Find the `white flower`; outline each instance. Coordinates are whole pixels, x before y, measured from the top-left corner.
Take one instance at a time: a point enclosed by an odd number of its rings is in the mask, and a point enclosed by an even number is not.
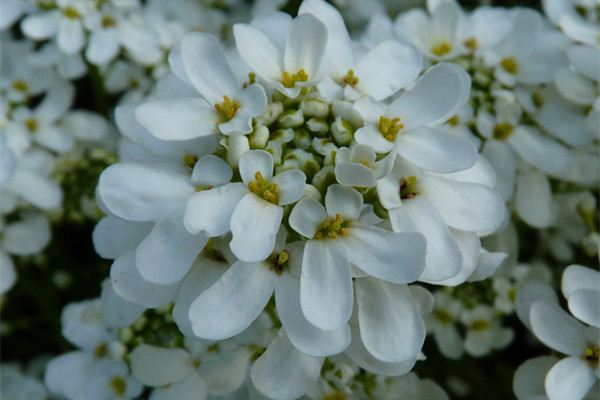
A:
[[[0,365],[0,379],[2,382],[2,386],[0,389],[0,396],[5,399],[14,400],[43,400],[48,398],[48,393],[42,382],[34,377],[20,371],[18,367],[8,364]]]
[[[259,29],[251,25],[239,24],[234,25],[234,35],[238,52],[254,73],[282,93],[291,98],[297,97],[300,92],[301,87],[311,86],[317,83],[321,77],[321,70],[328,40],[326,27],[317,18],[309,14],[302,14],[290,22],[285,21],[288,26],[275,26],[278,30],[286,33],[287,38],[284,47],[279,47],[283,38],[279,37],[270,37]]]
[[[362,196],[353,189],[332,184],[328,189],[325,201],[326,208],[313,198],[304,197],[293,209],[289,219],[290,227],[308,239],[305,247],[302,262],[300,297],[303,312],[307,319],[316,326],[322,329],[336,329],[344,325],[349,319],[352,309],[352,282],[351,263],[368,274],[393,283],[407,283],[414,282],[422,272],[425,243],[421,235],[412,232],[400,233],[393,233],[360,221],[360,215],[363,202]]]
[[[246,134],[252,131],[252,118],[261,114],[266,106],[265,92],[261,86],[253,84],[244,89],[243,83],[236,78],[228,61],[216,38],[210,35],[201,33],[190,33],[182,40],[179,52],[171,56],[172,67],[179,69],[179,77],[189,83],[200,93],[203,98],[193,97],[152,101],[141,104],[136,111],[137,119],[156,137],[166,140],[183,140],[217,133],[217,130],[226,135],[237,134]]]
[[[464,70],[451,64],[444,63],[431,68],[418,81],[414,87],[402,94],[389,105],[378,104],[368,99],[358,101],[355,105],[356,109],[365,118],[365,125],[356,131],[356,142],[371,146],[378,153],[395,152],[419,167],[438,172],[452,172],[471,167],[476,162],[476,149],[464,139],[449,135],[436,129],[435,125],[445,122],[463,107],[468,98],[470,83],[470,79]]]
[[[464,350],[471,355],[480,357],[486,355],[494,349],[501,349],[509,345],[514,336],[514,332],[510,329],[502,327],[493,307],[483,305],[479,305],[471,310],[464,310],[461,316],[461,321],[467,330],[464,343]]]
[[[455,360],[463,354],[463,347],[462,338],[459,333],[456,325],[459,322],[460,316],[464,308],[462,303],[443,291],[439,290],[434,293],[435,301],[435,306],[433,311],[427,320],[428,330],[432,332],[439,349],[444,355]]]
[[[305,177],[301,171],[285,171],[273,176],[273,158],[269,153],[261,150],[253,150],[244,153],[239,162],[239,170],[243,182],[230,183],[218,188],[202,191],[193,195],[188,202],[184,219],[185,227],[192,233],[204,232],[210,237],[219,236],[231,230],[233,236],[230,246],[233,252],[241,261],[256,262],[264,260],[271,254],[275,244],[275,240],[283,216],[284,206],[295,203],[303,194]]]
[[[562,278],[562,289],[563,295],[567,298],[569,309],[574,316],[587,324],[600,328],[600,273],[593,269],[578,265],[571,265],[564,270]]]

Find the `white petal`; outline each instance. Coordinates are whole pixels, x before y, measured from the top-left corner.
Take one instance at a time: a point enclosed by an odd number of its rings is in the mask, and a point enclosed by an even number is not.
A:
[[[184,37],[181,43],[180,53],[187,76],[198,92],[212,104],[217,104],[223,101],[224,95],[233,98],[237,95],[241,88],[237,86],[235,77],[220,45],[217,39],[213,36],[209,34],[197,32],[191,32]]]
[[[130,355],[131,368],[134,376],[142,383],[147,386],[156,387],[171,384],[182,380],[194,372],[193,361],[188,352],[182,349],[176,348],[163,348],[151,345],[143,344],[136,347]]]
[[[335,171],[336,178],[339,183],[345,186],[370,187],[375,186],[376,182],[375,176],[372,170],[361,163],[353,162],[336,162]]]
[[[195,164],[192,172],[191,183],[197,186],[217,186],[228,183],[230,181],[233,174],[231,167],[222,159],[214,155],[210,154],[201,157]]]
[[[2,245],[5,251],[12,254],[22,256],[31,255],[40,251],[48,244],[51,236],[50,225],[47,219],[41,215],[33,213],[24,213],[22,219],[16,222],[6,225],[2,233]]]
[[[331,240],[309,240],[306,245],[303,254],[300,293],[300,299],[303,312],[308,321],[320,329],[329,330],[338,329],[344,326],[350,317],[352,310],[352,281],[349,262],[345,257],[342,250]]]
[[[419,232],[425,237],[427,247],[424,270],[419,280],[431,283],[456,276],[460,270],[463,259],[457,244],[445,222],[435,208],[425,199],[419,196],[403,202],[401,207],[389,211],[390,221],[395,232]]]
[[[530,313],[530,320],[533,331],[540,341],[553,349],[565,354],[579,357],[586,345],[586,340],[584,334],[584,326],[569,315],[556,303],[545,300],[541,300],[534,303],[531,308]]]
[[[569,265],[564,271],[562,276],[561,289],[564,296],[568,298],[576,291],[582,289],[598,290],[600,286],[600,273],[593,269],[579,265]]]
[[[148,233],[152,228],[152,223],[141,223],[126,221],[110,215],[101,219],[95,227],[93,233],[93,241],[95,250],[102,258],[113,259],[130,250],[136,247]]]
[[[403,134],[397,142],[396,149],[405,159],[424,169],[436,172],[441,172],[448,173],[466,169],[474,165],[477,159],[477,150],[473,144],[466,139],[457,136],[453,136],[441,130],[438,130],[427,127],[422,127]]]
[[[569,309],[573,315],[580,320],[588,324],[596,327],[600,327],[600,290],[585,289],[581,289],[576,291],[569,297],[568,302]]]
[[[220,236],[228,232],[230,228],[230,220],[236,206],[242,197],[249,192],[243,184],[239,183],[231,183],[217,188],[196,193],[189,198],[184,215],[184,223],[187,230],[194,235],[204,231],[210,237]]]
[[[518,154],[528,163],[544,172],[551,174],[560,174],[565,172],[571,161],[571,155],[568,149],[554,140],[541,135],[542,134],[534,128],[530,127],[525,128],[521,126],[516,128],[514,133],[509,136],[508,140]]]
[[[154,389],[150,397],[150,400],[205,400],[208,395],[208,388],[206,382],[202,379],[200,375],[196,373],[193,373],[185,379],[168,386]]]
[[[107,279],[102,283],[101,302],[101,310],[103,319],[110,328],[123,328],[128,327],[132,324],[145,312],[143,307],[125,300],[114,292],[111,281]]]
[[[535,117],[536,122],[546,131],[555,137],[570,145],[578,147],[589,144],[594,138],[593,132],[587,129],[585,116],[568,104],[557,100],[546,100],[541,108]]]
[[[307,320],[302,312],[300,301],[300,283],[298,279],[288,274],[283,274],[279,280],[275,290],[276,304],[279,317],[290,341],[293,343],[296,348],[306,354],[318,357],[321,356],[328,356],[340,353],[350,344],[350,328],[346,325],[338,329],[327,331],[317,328]]]
[[[391,103],[386,113],[394,117],[401,117],[402,121],[407,129],[427,125],[442,123],[460,111],[466,102],[470,88],[470,79],[463,69],[453,64],[440,63],[428,70],[418,81],[414,87],[399,97]]]
[[[416,303],[413,299],[408,288],[403,285],[395,285],[377,280],[373,278],[361,278],[356,280],[356,295],[361,339],[367,349],[373,356],[382,361],[391,363],[407,361],[417,358],[425,341],[425,326]]]
[[[59,22],[57,41],[59,48],[67,54],[73,54],[78,52],[85,46],[85,35],[81,21],[75,21],[65,18],[61,18]]]
[[[546,282],[539,280],[531,280],[523,283],[518,289],[515,301],[515,307],[517,314],[521,321],[531,330],[530,315],[531,306],[536,302],[540,300],[544,300],[556,303],[558,303],[558,300],[553,288]]]
[[[185,228],[183,222],[183,208],[173,212],[157,222],[153,228],[136,249],[136,264],[138,271],[143,278],[153,283],[166,285],[178,282],[186,275],[195,259],[204,247],[208,239],[202,232],[197,235],[190,234]]]
[[[73,351],[61,355],[53,359],[47,364],[44,375],[44,383],[52,393],[62,396],[74,398],[85,398],[85,383],[89,376],[89,371],[96,360],[92,353],[81,351]]]
[[[246,263],[238,261],[231,266],[215,284],[205,291],[192,303],[189,313],[194,334],[205,339],[222,340],[236,335],[248,327],[260,314],[272,295],[275,285],[277,275],[260,263]]]
[[[394,144],[384,138],[378,129],[375,125],[367,122],[364,126],[355,131],[355,138],[358,143],[368,145],[372,147],[377,153],[386,153],[392,150]]]
[[[425,263],[426,240],[421,234],[414,232],[390,232],[377,227],[356,226],[352,228],[350,235],[342,239],[350,262],[365,272],[380,279],[395,283],[408,283],[416,281],[422,273]]]
[[[520,217],[528,224],[534,227],[541,228],[549,227],[554,221],[556,217],[552,201],[552,190],[547,176],[537,170],[531,169],[527,171],[521,171],[518,176],[515,197],[515,208]]]
[[[482,153],[493,167],[497,175],[497,180],[496,187],[500,192],[504,200],[509,200],[512,196],[514,189],[516,173],[516,159],[515,154],[511,147],[504,142],[493,140],[488,140],[484,145]]]
[[[21,28],[25,35],[35,40],[43,40],[52,37],[55,33],[58,27],[56,13],[50,12],[37,14],[29,15],[21,22]]]
[[[165,140],[187,140],[209,135],[216,133],[216,126],[218,122],[215,110],[204,100],[200,98],[179,98],[181,99],[153,100],[141,104],[136,108],[135,115],[139,122],[151,133],[157,138]]]
[[[537,399],[533,396],[545,396],[545,392],[544,383],[547,373],[558,360],[557,358],[550,356],[541,356],[526,361],[517,368],[513,380],[513,390],[518,399]]]
[[[280,79],[282,75],[283,56],[275,44],[263,33],[258,29],[252,26],[244,24],[234,24],[233,29],[237,50],[241,56],[254,72],[267,81],[272,81]]]
[[[318,201],[311,197],[304,197],[295,205],[290,214],[288,221],[290,225],[295,231],[308,238],[313,238],[319,226],[327,216],[325,208]]]
[[[6,293],[14,284],[17,278],[15,268],[13,263],[9,255],[2,251],[0,251],[0,295]]]
[[[547,374],[545,381],[545,387],[549,400],[578,399],[583,399],[591,388],[596,383],[597,379],[592,368],[583,360],[577,357],[567,357],[554,365]]]
[[[93,65],[104,66],[113,60],[118,55],[119,47],[119,40],[116,29],[100,29],[91,33],[88,46],[85,53],[86,57]]]
[[[231,217],[230,227],[233,237],[230,243],[230,247],[232,251],[240,260],[248,262],[256,262],[264,260],[272,253],[275,243],[277,233],[280,227],[283,214],[283,207],[278,206],[262,199],[253,193],[247,193],[240,201],[236,207]]]
[[[583,74],[586,78],[597,81],[600,74],[600,68],[597,61],[600,55],[600,51],[596,47],[583,45],[571,45],[567,52],[569,60],[576,70]]]
[[[198,371],[199,375],[206,381],[211,395],[226,395],[238,389],[244,382],[246,378],[249,362],[252,355],[247,349],[243,347],[215,355],[214,359],[209,356],[203,356]]]
[[[279,400],[296,399],[303,395],[316,384],[321,370],[322,359],[303,354],[295,349],[284,334],[280,334],[269,346],[265,352],[257,360],[252,367],[251,374],[252,382],[259,391],[270,398]]]
[[[325,51],[327,44],[328,34],[326,26],[314,16],[310,14],[301,14],[292,21],[288,34],[284,57],[284,70],[290,73],[296,73],[299,69],[304,69],[310,79],[314,79],[319,72],[322,64]]]
[[[178,285],[161,285],[153,284],[143,279],[137,270],[135,263],[135,252],[132,251],[120,256],[112,263],[110,274],[114,292],[126,300],[142,306],[146,308],[157,308],[173,300],[178,291]]]
[[[329,185],[325,198],[325,203],[328,215],[333,218],[338,214],[348,220],[357,220],[359,217],[363,203],[363,199],[359,192],[354,189],[337,184]]]
[[[393,94],[400,89],[406,87],[412,83],[420,73],[422,66],[422,56],[416,49],[393,40],[388,40],[381,43],[362,57],[356,66],[355,71],[356,75],[359,79],[357,87],[360,91],[368,95],[376,100],[382,100]]]
[[[273,182],[279,186],[279,205],[287,205],[298,201],[304,192],[306,177],[302,171],[294,170],[288,170],[280,173],[274,177]]]
[[[431,176],[421,178],[423,192],[427,199],[440,213],[448,225],[457,229],[476,232],[481,231],[495,231],[504,220],[505,208],[503,201],[495,191],[482,185],[447,180]]]
[[[247,185],[251,182],[256,180],[255,176],[257,172],[260,172],[265,180],[271,180],[273,173],[273,158],[271,154],[263,150],[252,150],[244,153],[240,159],[239,164],[239,171],[243,181]]]
[[[168,171],[139,164],[123,163],[118,163],[107,168],[100,176],[98,190],[103,202],[113,214],[121,218],[134,221],[144,221],[157,220],[168,213],[194,193],[194,188],[189,184],[189,179],[183,175],[177,175]]]
[[[61,189],[56,182],[39,174],[26,170],[22,168],[18,168],[15,172],[12,178],[7,185],[9,190],[22,197],[33,205],[42,209],[53,209],[57,207],[61,204],[63,196]]]

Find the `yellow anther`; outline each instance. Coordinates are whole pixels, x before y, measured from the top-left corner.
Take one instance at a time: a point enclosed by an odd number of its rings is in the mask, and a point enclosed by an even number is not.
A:
[[[214,107],[216,111],[219,115],[222,122],[226,122],[230,120],[235,116],[237,111],[240,107],[240,103],[236,100],[232,100],[232,99],[225,95],[223,102],[219,104],[215,104]]]
[[[398,117],[392,119],[386,118],[388,117],[380,116],[378,127],[381,134],[387,141],[394,142],[399,131],[404,128],[400,118]]]
[[[409,177],[401,179],[400,184],[400,196],[402,200],[407,200],[415,197],[419,194],[417,190],[417,178],[414,176],[409,176]]]
[[[200,186],[196,186],[195,189],[196,192],[201,192],[203,191],[212,189],[214,187],[211,185],[198,185]]]
[[[455,115],[447,121],[448,124],[452,126],[456,126],[460,123],[460,119],[459,115]]]
[[[62,9],[62,15],[67,18],[70,19],[79,19],[81,16],[79,12],[76,8],[71,6],[67,6]]]
[[[478,49],[478,43],[475,37],[470,37],[463,42],[465,47],[472,51],[474,51]]]
[[[347,400],[347,396],[342,392],[340,391],[336,391],[325,396],[323,400]]]
[[[431,50],[433,54],[439,57],[443,56],[451,52],[452,50],[452,45],[448,42],[444,41],[437,44],[437,45],[433,46]]]
[[[96,358],[101,358],[105,357],[108,353],[108,350],[106,344],[102,343],[95,348],[93,353]]]
[[[255,180],[250,182],[248,185],[248,189],[266,201],[277,205],[279,202],[279,192],[278,185],[267,180],[263,177],[260,171],[257,171],[255,175]]]
[[[248,81],[244,82],[242,85],[243,88],[246,88],[252,84],[254,84],[256,80],[256,74],[253,72],[249,72],[248,75]]]
[[[101,24],[103,28],[113,27],[117,25],[117,21],[112,17],[108,15],[103,15],[101,19]]]
[[[349,69],[346,75],[342,78],[342,82],[344,86],[348,85],[352,87],[354,87],[358,84],[359,80],[359,79],[355,74],[354,70],[353,69]]]
[[[584,350],[581,356],[582,359],[587,362],[595,369],[597,368],[600,362],[600,348],[596,345],[592,344],[587,347]]]
[[[17,91],[22,92],[27,92],[28,90],[28,84],[24,81],[19,79],[12,82],[12,88]]]
[[[125,394],[127,387],[127,383],[119,376],[114,376],[110,381],[109,385],[117,395],[122,396]]]
[[[447,325],[453,322],[454,321],[454,317],[453,316],[450,312],[445,309],[437,309],[434,311],[434,315],[438,321],[439,321],[443,324]]]
[[[135,78],[131,78],[129,82],[129,86],[131,89],[135,89],[138,88],[140,83],[138,79]]]
[[[273,271],[278,275],[281,275],[288,266],[289,254],[286,250],[283,250],[280,254],[274,253],[269,257],[267,261],[269,268]]]
[[[516,289],[513,287],[511,287],[508,291],[507,296],[509,300],[513,303],[515,302],[516,298]]]
[[[308,75],[304,69],[299,69],[296,73],[292,74],[286,71],[284,71],[282,75],[281,82],[285,88],[293,88],[297,82],[305,82],[309,79]]]
[[[352,225],[352,221],[344,219],[340,214],[336,214],[335,218],[328,217],[321,223],[316,232],[314,238],[317,239],[335,239],[341,236],[345,236],[350,233],[350,229]]]
[[[29,130],[29,132],[33,133],[37,131],[39,127],[39,123],[38,123],[37,119],[31,117],[26,119],[25,118],[24,123],[25,127]]]
[[[542,96],[539,92],[535,91],[531,94],[531,99],[533,103],[536,107],[540,107],[543,105],[544,101],[543,97]]]
[[[194,168],[195,165],[198,160],[198,157],[195,155],[191,154],[187,154],[183,156],[182,160],[185,165],[189,168]]]
[[[479,319],[474,321],[470,324],[470,329],[474,330],[475,331],[483,331],[489,329],[490,327],[489,321],[483,319]]]
[[[507,72],[511,74],[515,74],[519,71],[519,66],[517,61],[514,57],[510,56],[502,59],[500,63],[503,69]]]
[[[497,123],[494,128],[493,135],[494,138],[500,140],[505,140],[512,134],[514,130],[514,126],[508,123],[504,122],[500,123]]]

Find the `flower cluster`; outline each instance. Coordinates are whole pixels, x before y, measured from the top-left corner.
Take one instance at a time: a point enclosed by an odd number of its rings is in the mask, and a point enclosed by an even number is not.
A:
[[[59,302],[61,333],[49,356],[39,356],[0,365],[1,397],[20,399],[60,398],[77,400],[120,399],[418,399],[479,398],[492,381],[478,382],[482,362],[498,362],[498,381],[514,376],[512,388],[517,398],[586,399],[597,395],[600,352],[600,275],[598,263],[598,214],[600,102],[598,4],[585,0],[543,0],[543,13],[530,8],[482,6],[465,11],[456,0],[427,0],[425,7],[397,7],[383,1],[304,0],[300,2],[217,0],[87,0],[23,1],[1,0],[0,164],[0,308],[31,293],[56,323],[59,313],[43,303]],[[81,262],[62,228],[87,227],[96,255],[84,254],[82,262],[101,266],[101,279],[85,264],[94,288],[84,288],[84,278],[61,275],[60,255]],[[3,337],[40,322],[10,315],[0,329]],[[48,273],[15,278],[30,263],[50,272],[52,282],[28,283]],[[554,292],[560,286],[571,316],[565,312]],[[59,288],[51,297],[41,293],[43,285]]]

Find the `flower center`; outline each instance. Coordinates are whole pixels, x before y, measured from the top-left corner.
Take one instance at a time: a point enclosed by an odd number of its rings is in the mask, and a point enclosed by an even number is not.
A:
[[[478,49],[478,43],[475,37],[470,37],[463,42],[466,48],[470,49],[468,50],[474,51]]]
[[[514,128],[511,124],[504,122],[500,123],[497,123],[494,128],[493,135],[494,138],[500,140],[506,140],[513,132]]]
[[[342,79],[342,83],[344,86],[348,85],[352,87],[354,87],[358,84],[359,80],[359,79],[355,74],[353,69],[349,69],[347,73]]]
[[[93,353],[96,358],[101,358],[105,357],[108,353],[108,351],[107,347],[105,343],[102,343],[95,348]]]
[[[232,99],[225,95],[223,102],[219,104],[215,104],[214,107],[216,111],[219,115],[222,122],[226,122],[230,120],[235,116],[237,111],[240,107],[240,103],[236,100],[232,100]]]
[[[475,331],[481,332],[482,331],[489,329],[490,325],[488,321],[483,319],[479,319],[474,321],[470,324],[470,328]]]
[[[324,400],[346,400],[347,398],[347,396],[342,392],[338,391],[325,395]]]
[[[519,66],[517,61],[514,57],[510,56],[502,59],[500,63],[503,69],[507,72],[511,74],[514,74],[518,72]]]
[[[101,19],[101,24],[103,28],[113,27],[117,25],[117,24],[116,20],[112,17],[107,15],[103,15]]]
[[[36,132],[38,130],[39,126],[38,121],[34,118],[28,118],[24,120],[24,124],[27,129],[32,133]]]
[[[447,54],[452,51],[452,46],[449,42],[445,41],[437,44],[433,46],[431,50],[433,54],[439,57]]]
[[[582,359],[590,364],[594,369],[598,367],[600,360],[600,347],[596,345],[592,344],[591,344],[584,350],[581,356]]]
[[[79,12],[76,8],[71,6],[67,6],[62,9],[62,14],[65,18],[72,19],[79,19],[81,16]]]
[[[417,178],[414,176],[409,176],[409,177],[401,179],[400,184],[400,196],[402,200],[407,200],[415,197],[419,194],[417,190]]]
[[[460,124],[460,119],[459,115],[454,115],[454,116],[450,118],[447,122],[449,125],[454,126],[458,126],[459,122]]]
[[[442,308],[434,311],[434,314],[437,320],[439,320],[442,324],[447,325],[451,324],[454,320],[453,315],[447,310]]]
[[[289,254],[285,249],[280,253],[274,253],[268,258],[267,263],[269,264],[269,268],[278,275],[281,275],[288,266]]]
[[[286,71],[284,71],[282,75],[281,82],[285,88],[293,88],[297,82],[305,82],[309,79],[308,75],[304,69],[299,69],[296,73],[292,74]]]
[[[18,79],[20,80],[17,80],[13,81],[12,86],[14,90],[21,92],[27,92],[28,90],[28,85],[25,81]]]
[[[250,182],[248,185],[249,190],[257,195],[266,201],[277,205],[279,201],[279,192],[278,185],[267,180],[263,177],[260,171],[257,171],[255,175],[255,180]]]
[[[336,214],[335,218],[327,217],[321,224],[318,228],[315,235],[315,239],[335,239],[339,236],[345,236],[349,234],[352,221],[344,219],[340,214]]]
[[[386,140],[390,142],[394,142],[400,130],[404,128],[400,118],[398,117],[392,119],[382,116],[380,116],[378,127],[381,134]]]
[[[125,394],[127,386],[127,383],[119,376],[115,376],[110,380],[109,385],[114,392],[118,395],[121,396]]]

